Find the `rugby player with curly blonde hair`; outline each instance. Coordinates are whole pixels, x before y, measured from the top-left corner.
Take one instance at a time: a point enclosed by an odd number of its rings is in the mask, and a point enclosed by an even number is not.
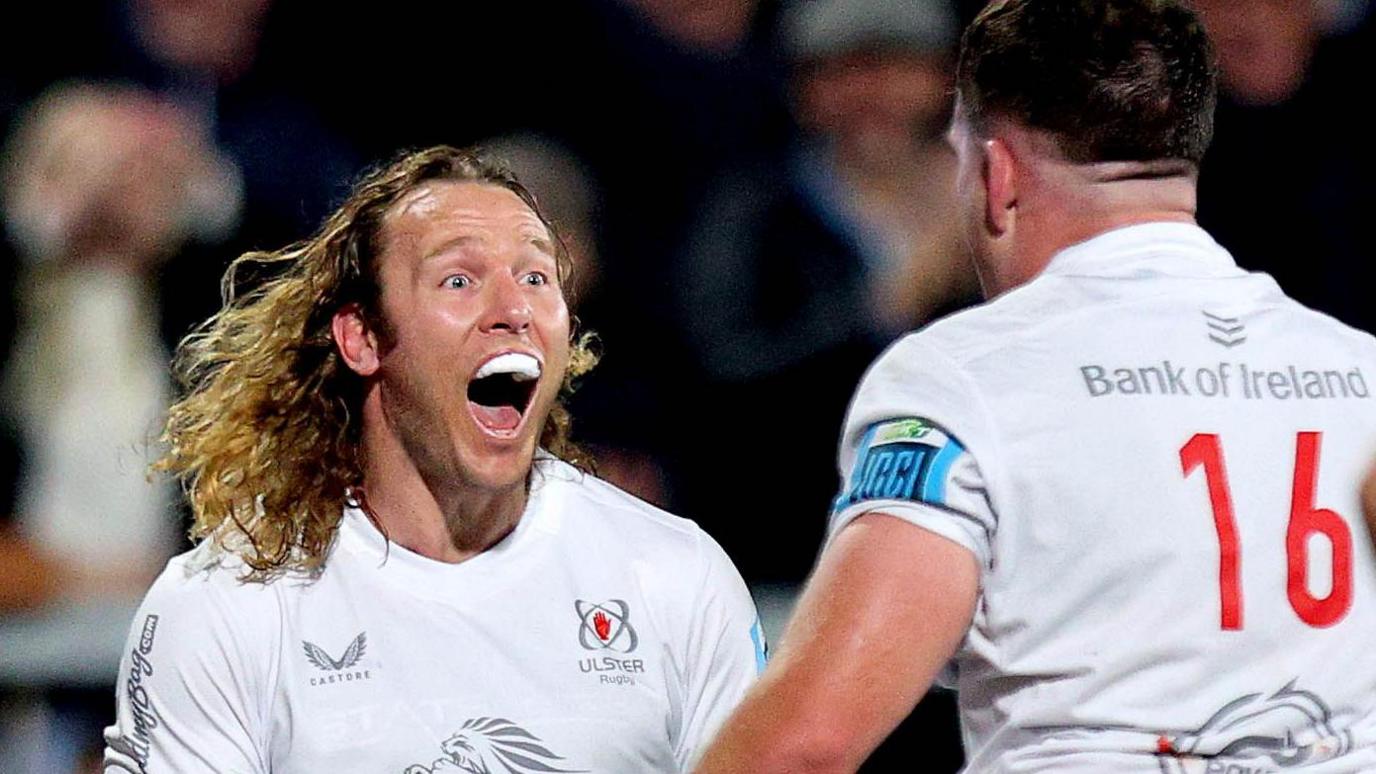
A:
[[[684,769],[758,672],[764,653],[754,605],[733,566],[714,542],[691,523],[665,514],[596,479],[569,437],[569,417],[559,398],[596,361],[584,338],[574,338],[563,287],[571,268],[564,246],[532,196],[505,167],[477,153],[442,146],[402,155],[366,176],[313,238],[277,252],[245,254],[226,273],[224,308],[181,345],[175,367],[186,392],[170,411],[159,468],[181,479],[192,505],[197,548],[173,560],[150,591],[133,625],[118,685],[118,719],[107,731],[106,770],[201,772],[427,771],[460,767],[517,771],[667,771]]]

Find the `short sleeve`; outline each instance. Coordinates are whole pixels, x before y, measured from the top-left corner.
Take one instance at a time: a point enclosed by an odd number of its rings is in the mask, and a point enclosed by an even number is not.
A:
[[[253,649],[263,650],[264,633],[246,630],[252,617],[233,613],[229,591],[203,573],[189,575],[176,559],[151,588],[133,622],[119,670],[115,723],[105,730],[104,771],[108,774],[210,773],[256,774],[267,771],[263,730],[268,684],[268,658]],[[241,589],[244,595],[264,592],[261,587]]]
[[[720,726],[752,685],[765,665],[767,646],[755,605],[745,584],[734,566],[719,545],[703,532],[700,537],[704,566],[694,606],[688,612],[692,618],[687,645],[685,698],[681,730],[675,749],[675,757],[682,772],[691,770]]]
[[[991,543],[998,521],[989,498],[985,466],[997,455],[992,431],[975,385],[950,358],[911,335],[892,348],[875,363],[860,384],[848,412],[839,454],[841,489],[833,503],[828,532],[830,538],[858,516],[877,511],[908,521],[967,548],[987,568],[991,560]]]

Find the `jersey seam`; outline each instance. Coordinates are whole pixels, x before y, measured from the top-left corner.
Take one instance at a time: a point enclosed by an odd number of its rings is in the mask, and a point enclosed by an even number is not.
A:
[[[953,369],[969,387],[969,394],[973,396],[979,408],[982,421],[986,425],[990,442],[994,452],[995,462],[1001,463],[1005,457],[1004,443],[997,426],[993,419],[993,415],[977,383],[962,364],[938,347],[926,342],[918,342],[923,346],[947,361]],[[994,494],[988,484],[991,478],[984,465],[978,463],[982,476],[986,482],[985,496],[990,498],[992,507]],[[995,520],[995,529],[999,524],[999,509],[994,508]],[[993,561],[992,533],[989,562]]]
[[[260,738],[254,741],[259,745],[266,745],[267,749],[259,749],[259,758],[266,771],[271,769],[271,760],[267,757],[272,745],[268,739],[272,732],[271,717],[273,700],[281,694],[281,668],[287,623],[287,617],[282,596],[275,588],[273,592],[279,618],[279,624],[276,628],[276,645],[269,668],[269,682],[271,689],[260,701]]]
[[[691,712],[697,708],[690,705],[692,701],[693,665],[690,659],[685,658],[682,662],[682,679],[679,687],[682,698],[681,705],[683,709],[680,716],[674,739],[673,754],[678,758],[685,740],[685,733],[691,720]],[[697,581],[692,598],[694,604],[688,609],[700,615],[704,609],[702,595],[707,588],[711,573],[711,565],[705,549],[706,533],[699,529],[695,533],[695,541],[694,550],[700,566],[696,575]],[[692,640],[692,621],[690,617],[688,627],[688,639]],[[691,647],[684,650],[685,654],[692,651]],[[706,644],[700,641],[699,646]],[[700,636],[705,633],[699,632]]]
[[[985,483],[985,495],[994,518],[994,530],[987,533],[988,555],[980,572],[973,618],[965,629],[963,636],[943,666],[953,676],[952,683],[958,682],[959,670],[957,664],[960,656],[967,648],[981,608],[985,608],[987,614],[986,574],[992,572],[995,561],[996,536],[1004,515],[994,503],[993,478],[989,472],[997,470],[1001,481],[1005,454],[1003,441],[988,405],[978,385],[963,365],[943,350],[930,343],[919,341],[921,345],[945,360],[969,387],[985,423],[988,427],[989,441],[994,451],[995,465],[988,468],[978,462],[982,479]],[[996,651],[989,655],[997,661],[1003,660],[1001,650],[992,638],[986,638],[991,649]]]

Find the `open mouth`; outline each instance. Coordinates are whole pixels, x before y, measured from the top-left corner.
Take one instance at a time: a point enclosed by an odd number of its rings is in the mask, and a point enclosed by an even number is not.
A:
[[[518,428],[533,399],[542,368],[539,361],[531,355],[520,353],[503,353],[482,364],[469,382],[467,396],[471,412],[480,425],[488,431],[504,435],[510,434]]]

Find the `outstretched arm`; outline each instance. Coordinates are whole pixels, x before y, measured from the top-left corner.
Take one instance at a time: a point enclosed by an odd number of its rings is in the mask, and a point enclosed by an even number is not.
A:
[[[726,724],[697,770],[698,774],[750,772],[853,772],[920,700],[939,671],[960,644],[971,621],[978,592],[979,566],[973,552],[932,532],[881,513],[870,513],[854,520],[836,535],[806,587],[780,646],[761,679]]]

